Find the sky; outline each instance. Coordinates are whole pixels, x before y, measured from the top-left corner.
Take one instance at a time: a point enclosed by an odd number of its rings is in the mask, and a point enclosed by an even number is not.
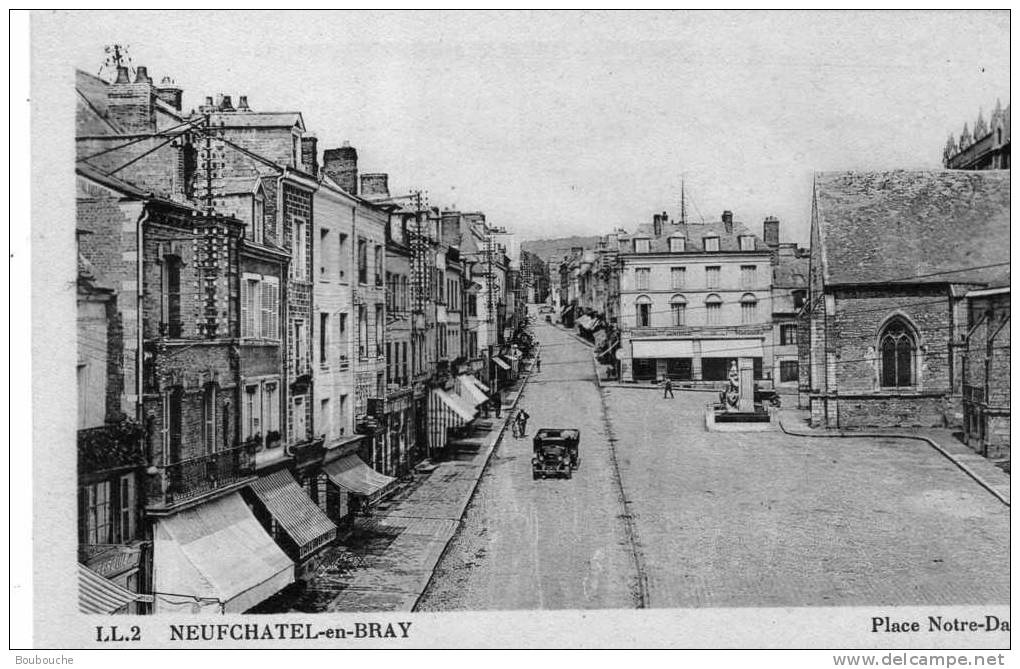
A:
[[[318,135],[320,151],[348,141],[358,149],[361,172],[388,172],[393,195],[424,188],[432,205],[485,212],[488,220],[528,239],[632,229],[663,209],[676,218],[683,180],[689,220],[717,220],[725,208],[758,233],[766,215],[780,217],[782,241],[808,242],[813,171],[939,168],[946,137],[1009,99],[1009,15],[1007,11],[925,12],[223,12],[185,11],[152,13],[115,11],[34,14],[32,40],[35,67],[53,60],[96,73],[109,43],[128,44],[133,65],[145,65],[157,83],[168,74],[184,89],[184,109],[197,107],[208,94],[246,95],[254,111],[302,111],[307,129]]]

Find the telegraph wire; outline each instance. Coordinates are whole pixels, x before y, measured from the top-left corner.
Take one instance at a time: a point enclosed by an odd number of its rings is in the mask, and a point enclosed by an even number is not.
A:
[[[152,134],[139,137],[122,144],[112,147],[106,149],[90,155],[77,159],[76,162],[86,162],[97,157],[119,150],[123,149],[138,143],[144,141],[157,137],[161,137],[172,131],[185,126],[192,125],[202,122],[204,119],[200,118],[195,120],[182,123]],[[183,130],[175,135],[176,138],[187,133],[190,130]]]

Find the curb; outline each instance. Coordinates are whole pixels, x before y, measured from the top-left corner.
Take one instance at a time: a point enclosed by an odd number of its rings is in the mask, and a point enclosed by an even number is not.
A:
[[[523,378],[520,389],[516,393],[504,415],[506,416],[496,435],[484,456],[484,460],[478,470],[478,476],[475,478],[469,494],[465,498],[460,508],[456,526],[454,530],[446,540],[441,552],[430,570],[428,577],[420,587],[409,612],[415,612],[421,599],[435,575],[437,567],[446,554],[463,521],[463,517],[479,486],[482,478],[496,449],[502,441],[504,435],[512,413],[515,409],[532,375],[533,361]]]
[[[847,432],[839,430],[816,432],[793,431],[785,427],[781,412],[779,421],[780,429],[787,435],[807,438],[816,437],[861,438],[893,438],[922,441],[931,446],[973,480],[1007,507],[1011,506],[1009,498],[996,489],[995,485],[987,481],[934,440],[924,435],[911,435],[871,432]]]

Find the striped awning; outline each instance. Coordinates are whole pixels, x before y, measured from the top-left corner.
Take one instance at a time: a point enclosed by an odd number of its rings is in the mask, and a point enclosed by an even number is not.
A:
[[[494,356],[492,359],[494,363],[506,371],[510,371],[511,368],[509,364],[499,356]]]
[[[377,472],[361,460],[357,454],[350,454],[328,464],[323,469],[332,482],[342,489],[353,494],[369,497],[384,492],[396,479]]]
[[[458,394],[464,399],[468,400],[472,406],[477,406],[485,403],[489,400],[487,396],[476,383],[473,376],[465,374],[458,376]]]
[[[144,598],[107,579],[79,563],[78,568],[79,590],[79,608],[82,613],[93,614],[111,614],[125,611],[130,604]]]
[[[335,539],[337,528],[322,511],[305,493],[288,470],[281,470],[263,477],[252,483],[250,487],[299,548],[302,557]]]
[[[452,395],[441,389],[437,388],[433,390],[441,402],[457,416],[465,422],[468,422],[474,419],[475,413],[474,407],[466,404],[456,396]]]

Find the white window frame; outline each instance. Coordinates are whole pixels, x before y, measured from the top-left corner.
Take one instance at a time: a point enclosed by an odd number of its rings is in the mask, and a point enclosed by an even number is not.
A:
[[[705,285],[707,289],[719,289],[721,282],[721,274],[722,270],[721,266],[715,265],[705,266]]]
[[[295,216],[293,220],[294,230],[294,237],[292,247],[292,253],[293,261],[292,266],[293,276],[296,280],[303,281],[308,281],[307,253],[307,241],[308,229],[307,220],[303,217]]]
[[[670,267],[671,289],[681,289],[685,288],[686,282],[686,267],[674,267]]]
[[[718,252],[720,249],[720,242],[718,236],[707,236],[703,238],[704,251],[709,252]]]
[[[670,251],[675,253],[682,252],[686,252],[686,238],[682,237],[671,237],[670,240]]]
[[[635,268],[635,288],[638,290],[648,290],[650,285],[651,268],[645,267]]]
[[[751,235],[739,235],[738,240],[739,250],[744,251],[751,251],[755,250],[755,246],[754,237]]]
[[[634,238],[634,253],[650,253],[650,240],[647,238]]]

